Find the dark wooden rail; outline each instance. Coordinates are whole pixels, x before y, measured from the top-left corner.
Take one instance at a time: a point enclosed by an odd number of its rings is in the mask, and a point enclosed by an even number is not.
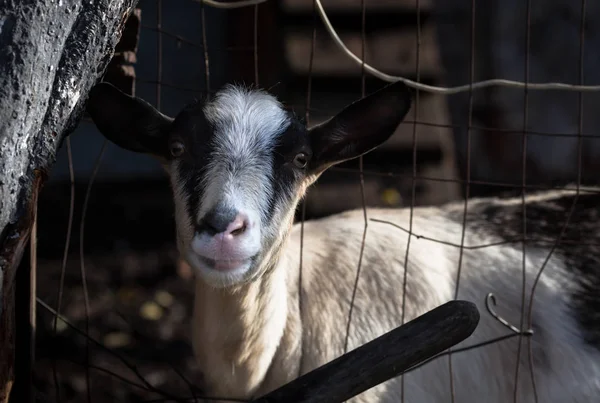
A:
[[[304,375],[274,391],[254,401],[254,403],[282,402],[291,403],[331,403],[342,402],[403,373],[412,367],[459,343],[471,335],[478,325],[480,316],[475,304],[465,301],[450,301],[407,323],[375,339]]]

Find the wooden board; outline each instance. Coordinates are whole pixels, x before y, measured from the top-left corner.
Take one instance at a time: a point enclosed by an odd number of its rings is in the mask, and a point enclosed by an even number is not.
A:
[[[347,180],[331,182],[325,177],[310,189],[306,197],[307,217],[322,217],[353,209],[361,208],[363,204],[362,196],[358,174],[348,174]],[[453,162],[452,156],[446,156],[443,161],[437,164],[420,165],[416,184],[415,205],[437,205],[459,199],[461,197],[459,184],[455,181],[457,172]],[[410,171],[395,172],[395,174],[405,174],[392,180],[383,176],[377,176],[366,174],[364,183],[365,203],[367,207],[410,207],[412,197],[412,181]]]
[[[376,68],[388,74],[412,77],[416,77],[417,47],[416,43],[417,39],[416,31],[411,30],[393,29],[395,30],[378,31],[367,36],[365,50],[367,63]],[[317,36],[312,71],[314,75],[345,76],[355,76],[361,74],[361,66],[342,51],[326,32],[322,31]],[[308,28],[288,28],[285,33],[285,59],[293,73],[301,75],[308,74],[312,40],[312,31]],[[441,70],[435,31],[433,25],[429,24],[422,27],[419,50],[420,64],[419,69],[422,77],[436,77],[441,74]],[[362,40],[360,32],[337,33],[348,49],[357,56],[362,55]]]
[[[418,112],[418,122],[438,124],[442,126],[432,126],[425,124],[417,124],[416,129],[417,150],[441,150],[441,160],[435,163],[419,163],[417,176],[421,178],[432,178],[435,180],[425,179],[417,179],[418,188],[415,199],[416,205],[436,205],[461,198],[459,183],[452,181],[459,177],[454,155],[453,131],[448,127],[449,118],[445,96],[422,93],[419,99]],[[307,210],[312,214],[323,216],[362,206],[362,199],[358,177],[338,183],[327,181],[325,177],[307,195]],[[370,175],[365,176],[365,197],[367,205],[373,207],[378,206],[385,207],[398,206],[389,204],[385,199],[384,194],[394,188],[401,196],[400,205],[410,206],[412,189],[411,171],[402,169],[402,173],[406,175],[393,180]],[[416,104],[415,103],[407,115],[406,122],[401,124],[393,136],[377,150],[393,151],[411,149],[413,145],[413,132]],[[311,126],[327,118],[314,116],[311,120]]]
[[[316,216],[321,217],[352,209],[359,208],[362,204],[362,198],[360,182],[357,180],[352,182],[332,183],[319,183],[310,189],[306,197],[306,208],[308,213],[312,216]],[[382,183],[376,178],[365,178],[365,201],[367,206],[385,206],[381,196],[384,189]]]
[[[440,147],[441,143],[448,141],[452,142],[452,132],[449,127],[449,117],[445,97],[439,95],[422,93],[419,95],[418,114],[414,114],[417,109],[417,104],[413,103],[411,110],[409,110],[404,122],[400,124],[394,135],[382,146],[389,149],[412,147],[413,141],[413,135],[416,129],[416,140],[418,148],[429,147]],[[418,122],[415,129],[414,121]]]
[[[424,11],[430,11],[432,7],[432,0],[366,0],[366,10],[387,9],[395,9],[400,11],[405,10],[416,10],[418,1],[419,8]],[[360,11],[362,8],[362,0],[321,0],[323,7],[326,11],[336,11],[343,10]],[[281,0],[282,9],[287,12],[299,12],[312,11],[313,4],[313,0]]]
[[[458,200],[462,198],[460,182],[458,182],[458,171],[453,154],[449,155],[445,157],[441,164],[435,166],[433,165],[422,167],[422,171],[419,176],[423,179],[419,179],[419,183],[423,186],[423,190],[419,196],[417,202],[420,205],[438,205],[449,202]]]

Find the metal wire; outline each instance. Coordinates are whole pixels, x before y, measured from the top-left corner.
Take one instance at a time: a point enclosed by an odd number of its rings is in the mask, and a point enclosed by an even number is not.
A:
[[[73,324],[65,317],[57,314],[57,312],[46,303],[38,297],[36,300],[37,304],[53,315],[58,316],[65,325],[76,332],[79,335],[85,338],[86,342],[92,343],[98,348],[108,353],[127,367],[143,384],[134,383],[136,387],[144,388],[149,391],[156,393],[164,397],[164,399],[151,400],[154,401],[162,401],[171,400],[179,402],[186,402],[198,398],[211,401],[225,401],[246,402],[249,400],[243,399],[203,396],[199,397],[194,396],[190,397],[178,397],[164,391],[152,385],[140,372],[137,367],[122,355],[104,345],[90,336],[88,331],[83,331]],[[100,370],[114,377],[122,379],[119,375],[109,370],[102,368]],[[91,369],[92,367],[101,368],[85,362],[84,366]]]
[[[266,2],[268,0],[242,0],[234,2],[224,2],[212,0],[192,0],[198,2],[199,2],[208,6],[220,9],[233,9],[246,7],[253,6],[257,6],[262,3]]]
[[[157,67],[156,78],[157,82],[162,82],[162,35],[158,34],[157,37]],[[159,32],[162,28],[162,0],[157,0],[156,6],[157,19],[156,26],[157,24],[157,29]],[[156,89],[156,107],[160,112],[161,106],[161,86],[157,84]]]
[[[317,30],[316,7],[315,0],[313,0],[312,7],[312,12],[313,16],[312,23],[311,46],[309,58],[306,96],[305,113],[306,126],[310,126],[310,116],[311,106],[313,69]],[[303,292],[303,282],[304,230],[304,226],[306,218],[306,197],[301,202],[300,241],[299,274],[298,275],[298,306],[301,322],[304,317]],[[299,359],[297,378],[303,373],[304,360],[303,347],[304,336],[301,334],[300,348],[300,361]]]
[[[582,152],[583,138],[582,134],[583,130],[583,93],[580,92],[578,98],[579,119],[578,127],[577,166],[576,193],[562,229],[559,235],[550,250],[535,278],[531,290],[527,317],[529,327],[531,330],[533,319],[533,304],[536,289],[542,274],[546,267],[548,262],[565,235],[567,229],[571,223],[572,217],[581,192],[582,170]],[[581,0],[580,38],[579,71],[579,83],[583,85],[584,79],[584,64],[585,32],[586,0]],[[538,402],[538,397],[535,374],[535,369],[531,339],[532,338],[528,338],[528,360],[533,392],[536,403]]]
[[[70,187],[70,196],[69,211],[66,235],[65,246],[63,254],[56,305],[56,310],[57,314],[54,318],[53,325],[53,330],[55,337],[57,333],[58,318],[61,313],[61,310],[63,298],[66,269],[67,262],[70,245],[73,222],[75,201],[75,185],[74,170],[72,154],[71,141],[70,136],[65,139],[66,145],[69,171]],[[56,360],[53,356],[52,363],[52,367],[54,386],[55,386],[56,402],[61,402],[60,385],[56,363]]]
[[[253,37],[254,47],[254,79],[256,87],[260,87],[259,80],[259,71],[258,42],[258,26],[259,6],[257,3],[254,7],[254,22]]]
[[[466,183],[464,189],[464,203],[460,246],[454,295],[454,299],[458,298],[462,269],[464,246],[466,232],[468,203],[470,195],[471,177],[471,153],[472,131],[473,105],[473,83],[475,79],[475,39],[476,35],[475,26],[476,9],[475,4],[475,0],[471,0],[470,58],[469,69],[469,73],[471,85],[469,87],[468,114],[466,153]],[[450,386],[451,402],[455,403],[455,395],[454,378],[452,360],[452,347],[448,351],[448,365]]]
[[[515,375],[514,398],[516,403],[518,386],[522,336],[527,336],[530,372],[536,402],[537,396],[531,342],[531,328],[533,304],[535,289],[547,263],[558,245],[573,243],[562,239],[573,213],[580,192],[599,192],[581,188],[582,153],[582,138],[600,138],[600,134],[583,134],[583,92],[600,91],[600,86],[584,86],[583,74],[585,0],[582,1],[579,85],[560,83],[530,83],[529,49],[530,45],[531,1],[527,3],[527,19],[525,78],[523,82],[499,79],[475,82],[475,0],[471,1],[471,55],[469,84],[452,87],[440,87],[421,83],[420,60],[421,32],[420,1],[416,0],[417,17],[416,46],[416,82],[404,77],[389,75],[374,68],[366,62],[366,0],[361,0],[361,57],[354,55],[339,37],[322,5],[320,0],[313,0],[313,26],[309,64],[305,111],[306,123],[310,124],[311,112],[324,112],[311,108],[313,67],[316,38],[316,19],[318,15],[334,43],[352,60],[361,66],[361,96],[365,97],[366,73],[387,82],[402,81],[416,90],[415,119],[403,122],[412,125],[412,173],[386,173],[364,170],[363,157],[359,157],[359,170],[335,167],[330,170],[358,175],[360,183],[364,221],[363,234],[347,323],[344,352],[348,350],[353,308],[359,281],[368,225],[370,221],[388,224],[406,233],[407,239],[404,268],[401,323],[405,323],[406,315],[405,311],[409,254],[412,237],[460,248],[454,299],[458,298],[463,254],[463,250],[472,250],[515,243],[522,243],[522,308],[520,328],[504,323],[514,333],[472,346],[447,351],[428,361],[448,355],[451,399],[455,400],[452,364],[452,355],[457,353],[515,337],[519,338]],[[528,307],[526,307],[526,244],[550,246],[546,240],[537,240],[527,236],[525,195],[527,190],[558,189],[565,188],[528,184],[526,179],[526,149],[528,136],[572,137],[576,133],[550,133],[527,130],[528,122],[528,95],[531,90],[579,91],[578,164],[576,196],[560,236],[551,244],[552,248],[537,275],[532,287]],[[254,6],[254,47],[241,47],[211,48],[210,51],[253,51],[255,85],[259,87],[259,66],[258,7],[267,0],[224,2],[205,0],[192,0],[201,3],[202,45],[162,28],[162,0],[157,0],[157,27],[142,25],[142,28],[157,32],[157,72],[155,80],[138,80],[139,83],[156,84],[156,105],[159,110],[161,106],[161,88],[166,87],[203,94],[211,94],[209,52],[206,35],[205,6],[228,9]],[[417,174],[417,125],[445,128],[462,128],[458,125],[424,122],[419,120],[419,103],[420,91],[446,95],[469,92],[469,109],[467,129],[467,167],[465,180],[430,177]],[[521,189],[523,206],[523,235],[517,239],[479,245],[465,245],[467,208],[472,184]],[[413,230],[413,208],[416,203],[416,184],[420,180],[465,184],[464,212],[460,245],[415,234]],[[473,130],[513,133],[521,132],[523,152],[521,184],[471,180],[471,135]],[[473,91],[494,86],[525,89],[525,104],[522,131],[500,128],[480,127],[472,125],[473,105]],[[390,222],[368,217],[365,190],[365,177],[370,175],[383,177],[411,179],[411,195],[409,229]],[[198,90],[162,82],[162,35],[204,51],[205,89]],[[133,387],[154,391],[163,397],[154,401],[174,400],[181,401],[196,399],[190,383],[186,381],[191,390],[192,398],[171,396],[153,387],[138,374],[142,383],[129,381],[110,371],[89,363],[89,342],[100,345],[89,337],[89,299],[85,277],[83,238],[85,215],[93,181],[105,146],[105,141],[87,190],[81,226],[81,271],[86,309],[86,331],[77,331],[86,337],[86,362],[82,364],[86,369],[88,401],[91,401],[89,370],[93,369],[108,374]],[[73,214],[71,206],[56,312],[38,299],[39,304],[54,314],[54,331],[59,317],[70,327],[74,327],[60,313],[65,269]],[[306,216],[306,202],[302,201],[301,237],[298,286],[299,310],[301,318],[303,314],[302,284],[304,240],[304,223]],[[69,143],[67,141],[72,187],[73,183],[72,158]],[[205,400],[222,400],[245,401],[238,399],[201,397]],[[58,378],[55,372],[57,401],[60,401]],[[404,377],[402,376],[401,398],[404,402]],[[523,330],[527,310],[528,330]],[[303,364],[300,360],[298,375],[302,374]],[[301,358],[303,346],[302,342],[300,346]],[[502,323],[502,318],[494,316]]]
[[[361,202],[362,206],[364,223],[363,226],[363,231],[359,253],[359,258],[354,282],[352,292],[347,322],[343,353],[348,352],[348,347],[352,317],[358,284],[360,277],[366,239],[368,228],[368,218],[365,191],[363,157],[362,154],[359,158],[359,179],[361,195]],[[365,79],[366,77],[364,67],[365,62],[366,22],[366,4],[365,0],[361,0],[361,36],[362,58],[363,62],[361,68],[361,97],[365,97]]]
[[[206,30],[206,21],[204,3],[201,3],[201,15],[202,35],[202,39],[204,54],[205,79],[205,89],[207,93],[211,93],[210,66],[209,55],[208,50]]]
[[[87,187],[82,209],[82,215],[80,225],[80,272],[84,298],[85,318],[85,330],[86,334],[89,334],[89,316],[90,308],[86,269],[85,266],[84,241],[86,215],[93,184],[100,167],[101,163],[108,141],[104,140],[96,161],[94,168]],[[89,340],[86,338],[85,348],[86,352],[85,355],[86,357],[85,362],[88,366],[86,366],[86,387],[88,403],[91,402],[91,389],[90,372],[88,368],[90,362],[90,349]]]
[[[349,57],[359,65],[364,67],[365,71],[377,78],[387,82],[403,81],[408,86],[412,88],[431,93],[448,95],[477,90],[496,86],[500,86],[510,88],[523,88],[527,87],[528,91],[535,90],[559,90],[563,91],[588,92],[600,91],[600,85],[585,85],[581,84],[577,85],[553,82],[545,83],[527,83],[519,81],[502,79],[491,79],[453,87],[434,86],[416,82],[405,77],[386,74],[371,66],[363,60],[351,52],[340,38],[337,32],[333,26],[320,0],[315,0],[316,10],[330,36],[337,46]],[[232,3],[223,3],[206,0],[201,0],[204,4],[219,8],[240,8],[250,6],[254,6],[265,2],[268,0],[255,0],[243,1]]]
[[[527,0],[526,18],[525,61],[525,68],[524,74],[525,78],[524,101],[522,144],[522,188],[521,195],[523,220],[522,225],[523,239],[527,239],[527,212],[526,199],[527,153],[527,135],[526,130],[528,125],[529,99],[528,83],[530,76],[530,54],[531,0]],[[522,276],[521,299],[521,307],[520,324],[519,329],[523,329],[525,317],[526,288],[527,274],[526,270],[527,254],[526,255],[527,246],[526,242],[522,242]],[[515,403],[518,401],[518,391],[523,335],[521,334],[518,339],[514,380],[514,388],[513,399]],[[537,403],[537,394],[534,395]]]
[[[409,217],[409,234],[413,232],[414,209],[416,202],[416,194],[417,158],[417,123],[413,123],[412,134],[412,170],[411,193],[411,199]],[[412,236],[408,235],[404,260],[404,268],[402,286],[402,305],[401,324],[404,324],[406,319],[406,299],[408,280],[408,274],[409,266],[408,262]],[[420,80],[421,23],[421,7],[420,0],[416,0],[416,17],[417,21],[416,34],[416,80]],[[418,89],[415,94],[414,115],[415,122],[418,121],[420,107],[419,103],[420,99],[420,94]],[[405,378],[403,373],[400,378],[401,386],[401,402],[405,403]]]
[[[199,44],[181,35],[166,30],[159,27],[143,24],[142,23],[141,28],[150,31],[158,33],[160,35],[171,38],[182,44],[188,45],[191,47],[202,49],[205,49],[207,45],[203,43],[204,44]],[[253,47],[243,46],[228,46],[223,48],[215,47],[211,47],[211,52],[219,51],[223,52],[246,51],[252,51],[255,49]],[[202,9],[204,9],[202,5]]]
[[[499,79],[493,79],[477,82],[470,82],[469,84],[455,87],[442,87],[427,85],[410,80],[404,77],[391,75],[384,73],[365,63],[365,68],[367,72],[384,81],[389,82],[403,81],[407,86],[424,91],[432,93],[449,95],[464,92],[471,92],[476,89],[481,89],[496,86],[500,86],[518,88],[525,88],[526,84],[518,81]],[[362,65],[363,61],[349,50],[339,37],[328,17],[322,5],[320,0],[316,0],[317,4],[317,9],[326,29],[338,47],[348,56],[358,64]],[[576,91],[600,91],[600,85],[595,86],[573,85],[562,83],[541,83],[537,84],[527,84],[528,90],[553,90]]]

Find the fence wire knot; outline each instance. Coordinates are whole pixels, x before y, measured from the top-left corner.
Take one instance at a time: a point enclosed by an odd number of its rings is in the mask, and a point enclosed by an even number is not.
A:
[[[492,293],[488,293],[485,300],[486,309],[490,314],[493,317],[500,323],[509,329],[513,332],[517,334],[521,334],[525,336],[531,336],[535,333],[531,328],[526,330],[521,331],[515,326],[511,324],[506,320],[499,315],[492,306],[496,307],[497,303],[495,295]]]

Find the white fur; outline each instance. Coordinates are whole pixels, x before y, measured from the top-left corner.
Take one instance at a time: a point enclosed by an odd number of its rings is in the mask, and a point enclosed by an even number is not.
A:
[[[356,210],[305,223],[302,256],[302,284],[300,279],[300,224],[292,226],[295,206],[316,177],[306,178],[288,199],[277,195],[272,220],[265,219],[271,192],[272,150],[278,135],[289,125],[288,118],[277,101],[268,94],[229,87],[203,109],[215,129],[214,149],[203,184],[196,216],[190,218],[186,191],[178,174],[177,160],[170,167],[175,203],[178,246],[181,253],[197,271],[193,324],[193,344],[207,395],[249,399],[261,395],[343,354],[347,322],[364,227],[363,210]],[[600,395],[600,353],[585,343],[566,301],[575,284],[564,262],[555,254],[549,261],[536,289],[532,317],[535,333],[531,339],[524,339],[519,360],[517,356],[518,337],[453,355],[452,361],[455,401],[497,403],[513,401],[515,370],[519,362],[518,402],[534,401],[528,355],[530,342],[539,402],[594,402]],[[369,222],[349,337],[349,349],[353,349],[402,324],[438,306],[454,298],[460,259],[461,223],[447,218],[449,210],[461,211],[458,205],[414,208],[413,232],[424,237],[411,239],[408,260],[405,265],[408,234],[387,223]],[[488,292],[497,296],[497,313],[517,327],[521,320],[523,254],[519,243],[478,248],[474,247],[499,241],[491,232],[466,230],[458,297],[476,303],[482,316],[476,332],[456,349],[503,336],[511,332],[487,313],[484,302]],[[195,224],[218,203],[238,209],[257,227],[248,236],[247,255],[259,249],[256,264],[226,273],[205,270],[193,254]],[[406,403],[443,403],[451,401],[448,357],[434,360],[404,376]],[[398,377],[355,397],[354,402],[401,402],[401,385]],[[547,247],[528,247],[525,264],[527,302],[534,278],[550,251]],[[367,215],[409,229],[409,209],[371,209]],[[488,203],[507,206],[522,200],[500,201],[486,199],[469,201],[469,205]],[[530,199],[554,196],[550,193]]]
[[[248,91],[238,87],[229,86],[219,93],[214,100],[204,107],[205,116],[216,128],[214,139],[214,153],[206,174],[203,179],[205,189],[199,213],[199,219],[218,202],[228,203],[233,207],[249,215],[252,221],[260,222],[265,213],[265,200],[270,191],[270,174],[272,170],[272,159],[269,153],[275,145],[276,136],[289,125],[289,119],[281,108],[281,104],[270,94],[260,91]],[[236,165],[233,170],[231,164]]]
[[[194,347],[207,381],[208,394],[248,398],[262,394],[343,354],[346,324],[363,230],[363,211],[356,210],[305,223],[304,232],[302,287],[302,316],[299,311],[298,283],[300,250],[300,224],[295,225],[275,270],[244,287],[230,292],[212,289],[198,280],[194,318]],[[600,393],[600,354],[584,343],[566,304],[567,292],[573,286],[560,259],[550,259],[537,287],[534,300],[533,321],[539,327],[531,340],[539,402],[593,402]],[[370,222],[349,337],[349,349],[356,348],[401,324],[403,279],[407,234],[385,223]],[[486,312],[485,297],[491,291],[497,298],[497,313],[518,327],[520,319],[522,253],[519,246],[504,245],[464,250],[460,285],[458,298],[475,302],[481,313],[481,321],[474,335],[455,348],[483,342],[511,333]],[[456,402],[513,402],[514,379],[518,336],[510,339],[452,356]],[[430,240],[412,238],[407,269],[406,322],[454,298],[459,248]],[[448,357],[443,357],[405,375],[405,402],[446,402],[450,400]],[[461,225],[441,217],[443,210],[438,208],[415,208],[412,228],[415,234],[451,244],[460,244]],[[399,377],[370,390],[352,400],[359,402],[400,402],[400,382]],[[524,339],[520,357],[519,402],[534,402],[528,363],[528,340]],[[533,280],[548,253],[548,249],[528,248],[526,264],[527,273],[526,296],[528,301]],[[408,228],[409,210],[369,210],[370,217]],[[465,248],[500,241],[491,235],[466,231]],[[255,357],[246,362],[241,357]]]
[[[421,239],[411,239],[408,267],[404,268],[407,239],[406,233],[384,223],[370,222],[350,333],[350,350],[400,325],[403,275],[407,269],[406,321],[411,319],[453,298],[459,257],[459,248]],[[304,372],[330,361],[342,353],[351,292],[358,262],[363,225],[363,211],[358,210],[305,224],[303,287],[304,293],[302,327]],[[533,311],[534,323],[541,327],[532,339],[539,402],[590,402],[600,395],[600,354],[584,343],[566,304],[567,290],[574,285],[568,280],[562,261],[554,257],[548,264],[537,288]],[[481,322],[474,335],[457,347],[476,344],[511,333],[487,313],[484,302],[487,294],[491,292],[497,297],[499,314],[518,327],[520,320],[522,253],[519,245],[505,245],[464,251],[458,298],[476,302],[481,313]],[[453,355],[453,370],[457,402],[512,402],[518,337],[498,343]],[[448,358],[441,358],[405,376],[405,398],[407,402],[445,402],[450,400]],[[460,244],[461,228],[459,224],[440,218],[441,212],[438,208],[419,208],[414,210],[413,231],[419,235],[454,244]],[[355,401],[400,402],[400,384],[397,378],[370,391]],[[519,402],[533,402],[528,360],[527,340],[523,340],[520,362]],[[529,297],[533,280],[548,253],[547,249],[529,248],[527,255],[527,274],[526,303]],[[300,229],[298,224],[293,230],[292,239],[285,252],[286,259],[281,270],[297,275]],[[370,210],[368,215],[408,228],[409,209],[396,210]],[[466,246],[500,241],[489,235],[474,234],[467,231]],[[294,295],[293,282],[288,291],[289,295]],[[542,359],[542,353],[547,354],[547,361]]]
[[[239,240],[239,247],[235,254],[242,260],[253,257],[260,250],[263,233],[274,232],[264,221],[267,207],[267,195],[272,192],[271,184],[272,162],[271,152],[275,145],[277,137],[289,124],[289,118],[282,109],[280,103],[271,95],[262,91],[250,91],[236,86],[228,86],[203,108],[207,121],[215,128],[212,156],[201,182],[204,189],[195,219],[197,223],[213,208],[218,205],[234,209],[248,217],[250,223],[248,231]],[[185,250],[185,255],[201,277],[213,286],[225,287],[242,283],[255,274],[254,266],[245,262],[235,269],[227,272],[213,270],[202,263],[194,251],[209,241],[206,236],[190,235],[188,231],[183,242]],[[176,184],[177,178],[173,177]]]

